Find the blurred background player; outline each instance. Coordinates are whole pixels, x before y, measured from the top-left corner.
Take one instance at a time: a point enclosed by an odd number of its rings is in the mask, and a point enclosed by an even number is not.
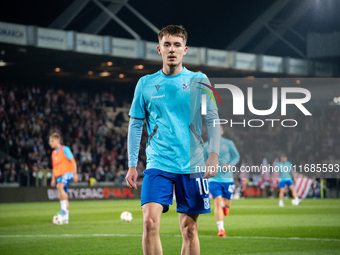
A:
[[[241,193],[244,198],[245,194],[246,196],[247,184],[249,181],[249,174],[246,170],[246,163],[244,159],[241,164],[239,177],[240,179],[241,189]]]
[[[273,198],[278,197],[279,191],[278,187],[279,187],[280,172],[278,171],[272,171],[271,176],[270,182],[271,186],[270,188],[271,194],[271,196],[269,197]],[[279,161],[278,157],[276,157],[273,161],[272,165],[274,170],[276,167]]]
[[[259,182],[258,185],[260,187],[261,191],[261,196],[264,197],[268,197],[268,195],[270,187],[270,172],[267,158],[265,157],[264,156],[261,166],[261,177]]]
[[[228,216],[232,198],[233,198],[234,186],[233,171],[232,173],[231,167],[236,165],[240,159],[240,155],[233,141],[223,137],[224,131],[222,125],[221,128],[220,152],[219,157],[219,166],[224,167],[224,169],[230,169],[226,172],[222,171],[219,171],[216,176],[209,179],[209,188],[211,193],[214,200],[215,210],[214,212],[217,223],[218,229],[218,236],[222,237],[226,235],[224,227],[223,215]],[[204,146],[204,150],[205,158],[209,156],[208,148],[209,146],[207,141]]]
[[[280,189],[279,198],[279,206],[282,207],[284,206],[283,199],[285,191],[285,187],[288,186],[292,193],[293,198],[294,198],[292,202],[293,205],[298,205],[299,203],[299,199],[297,195],[296,191],[294,187],[294,181],[293,183],[294,176],[293,171],[291,171],[293,167],[291,162],[287,160],[287,156],[286,154],[282,154],[280,159],[282,160],[277,164],[277,168],[280,172],[280,181],[279,185]]]
[[[53,150],[52,155],[53,175],[51,185],[53,188],[56,184],[59,194],[59,197],[61,206],[61,210],[56,214],[62,215],[64,219],[64,224],[69,224],[69,207],[68,196],[67,192],[69,184],[72,180],[76,183],[78,181],[77,168],[76,162],[72,153],[69,147],[61,145],[61,137],[59,133],[54,133],[50,136],[49,143]]]

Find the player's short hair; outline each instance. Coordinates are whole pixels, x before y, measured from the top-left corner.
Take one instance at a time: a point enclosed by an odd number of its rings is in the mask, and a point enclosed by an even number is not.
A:
[[[50,136],[50,138],[55,138],[61,140],[62,138],[60,134],[55,132],[56,133],[52,133]]]
[[[285,153],[281,153],[281,157],[287,157],[287,154]]]
[[[186,43],[188,35],[185,29],[182,25],[169,25],[163,28],[162,28],[158,35],[158,39],[160,40],[166,35],[170,35],[174,36],[181,37],[185,43]]]

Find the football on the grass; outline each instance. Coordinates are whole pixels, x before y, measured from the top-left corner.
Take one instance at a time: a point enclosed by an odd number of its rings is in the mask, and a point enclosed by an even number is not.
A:
[[[53,224],[58,225],[62,225],[64,220],[62,215],[55,215],[53,218]]]
[[[132,220],[133,218],[131,213],[127,211],[124,211],[121,215],[121,217],[120,217],[122,221],[127,222],[133,221]]]

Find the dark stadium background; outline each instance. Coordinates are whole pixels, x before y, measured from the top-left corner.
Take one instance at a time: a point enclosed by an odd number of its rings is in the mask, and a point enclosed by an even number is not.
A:
[[[329,167],[340,163],[340,0],[233,0],[229,1],[177,0],[170,1],[148,0],[0,0],[0,254],[142,254],[143,219],[140,197],[146,158],[145,149],[148,135],[144,127],[137,168],[139,175],[137,190],[128,188],[124,180],[128,170],[127,139],[130,106],[136,84],[140,77],[156,72],[162,68],[161,58],[155,49],[158,35],[131,12],[131,6],[159,29],[170,24],[180,24],[187,28],[189,52],[183,62],[187,69],[206,73],[212,85],[222,81],[238,86],[247,100],[249,86],[254,89],[253,106],[258,110],[271,108],[273,87],[278,88],[278,107],[271,115],[259,116],[250,112],[245,100],[245,115],[233,115],[234,97],[227,89],[216,88],[224,105],[216,99],[221,117],[241,123],[250,119],[294,119],[300,123],[295,128],[283,128],[280,121],[275,122],[275,128],[266,122],[265,126],[258,128],[225,125],[224,137],[232,139],[241,156],[237,169],[261,169],[260,164],[277,164],[283,151],[294,165],[315,165],[322,163]],[[202,254],[339,254],[340,234],[340,183],[339,172],[315,173],[310,171],[299,175],[294,184],[302,203],[297,206],[292,203],[287,188],[283,207],[279,207],[279,173],[272,173],[270,181],[265,173],[238,173],[234,175],[235,189],[229,215],[225,218],[226,238],[216,237],[215,204],[211,198],[210,204],[212,213],[199,216],[199,240]],[[79,182],[70,184],[68,195],[70,202],[70,225],[54,226],[52,219],[59,209],[59,191],[50,185],[52,173],[51,152],[49,137],[54,131],[63,135],[63,143],[71,148],[77,163]],[[164,254],[179,254],[182,245],[175,200],[169,211],[162,215],[160,233]],[[282,88],[300,87],[308,89],[313,96],[304,105],[313,116],[306,116],[294,105],[287,105],[287,115],[282,114],[281,97]],[[99,7],[98,1],[112,10],[122,9],[116,15],[141,36],[141,42],[135,39],[116,22],[111,19],[99,33],[100,37],[93,36],[99,21],[108,20]],[[73,2],[74,12],[87,2],[86,6],[67,27],[58,26],[67,20],[62,14]],[[133,214],[132,222],[121,221],[121,214],[127,211]],[[303,97],[302,93],[290,93],[294,99]],[[207,140],[204,124],[202,139]]]
[[[88,119],[67,113],[63,106],[72,107],[75,99],[75,105],[97,119],[93,121],[99,127],[105,119],[104,113],[100,106],[127,107],[131,101],[135,84],[141,76],[158,71],[161,67],[160,62],[95,55],[66,51],[49,50],[30,46],[20,46],[0,43],[1,59],[14,64],[0,68],[0,86],[8,95],[10,91],[14,91],[16,99],[19,104],[31,94],[39,89],[29,103],[29,109],[25,113],[17,108],[12,109],[6,97],[7,108],[5,110],[10,116],[10,125],[7,132],[2,130],[1,150],[18,160],[14,167],[18,173],[15,178],[17,182],[21,163],[28,164],[31,174],[39,160],[50,166],[49,158],[51,151],[48,146],[48,135],[55,127],[64,134],[65,143],[71,147],[75,143],[79,143],[79,153],[76,158],[80,161],[82,145],[86,151],[92,139],[86,135],[78,141],[75,137],[81,128],[96,135],[98,130],[85,127]],[[133,0],[128,2],[153,24],[160,28],[169,24],[182,24],[189,33],[188,45],[223,50],[262,13],[276,1],[269,0],[253,1],[248,0],[232,1],[217,1],[212,3],[205,1],[139,1]],[[42,27],[48,27],[72,1],[0,1],[0,21]],[[99,142],[98,146],[105,146],[110,153],[103,158],[103,154],[98,152],[97,142],[93,143],[90,150],[95,162],[82,164],[81,171],[86,173],[89,168],[95,178],[102,180],[98,168],[101,161],[114,156],[116,163],[114,171],[122,166],[120,176],[126,172],[126,128],[127,122],[123,115],[119,114],[113,123],[118,129],[106,136],[104,141]],[[293,28],[305,37],[309,31],[317,33],[333,33],[340,30],[340,20],[338,16],[340,1],[328,0],[312,0],[313,10],[302,17]],[[29,119],[36,118],[39,111],[43,111],[45,107],[46,94],[49,89],[52,95],[59,95],[55,107],[56,118],[43,121],[45,126],[40,133],[29,129],[30,137],[34,137],[32,144],[14,147],[8,142],[27,138],[13,127],[24,118],[33,125]],[[210,68],[206,66],[187,65],[189,69],[206,73],[210,77],[246,77],[279,78],[290,77],[285,74],[273,74]],[[117,15],[142,36],[142,40],[156,42],[156,34],[124,7]],[[65,30],[81,31],[88,22],[89,18],[97,16],[101,10],[91,2]],[[301,58],[296,52],[282,42],[278,41],[264,54],[275,56]],[[99,34],[125,38],[133,38],[112,19]],[[331,118],[330,126],[332,137],[336,137],[339,113],[331,109],[320,117],[320,121]],[[331,147],[327,146],[328,133],[323,137],[319,131],[318,141],[322,140],[325,147],[325,153],[339,153],[339,139]],[[239,51],[248,52],[269,31],[261,30],[248,45]],[[44,155],[31,162],[28,155],[40,146],[44,146]],[[96,72],[109,71],[114,75],[110,77],[91,77],[86,73],[90,70]],[[265,135],[258,139],[248,134],[249,143],[258,148],[256,142],[260,141],[260,148],[264,147]],[[260,164],[263,156],[254,149],[250,156],[254,164]],[[290,38],[300,50],[305,51],[305,44],[295,38]],[[306,160],[321,160],[320,155],[311,155],[304,151]],[[339,63],[339,56],[325,60],[335,64]],[[298,3],[293,1],[284,13],[298,6]],[[3,170],[6,164],[12,160],[4,158],[0,163]],[[142,145],[140,159],[145,162],[145,156]],[[142,70],[134,69],[135,65],[144,65]],[[125,79],[118,78],[119,73],[125,73]],[[86,94],[88,99],[82,102],[82,96]],[[55,72],[55,68],[61,68],[62,72]],[[148,136],[144,132],[143,144]],[[107,62],[113,62],[113,66],[108,66]],[[104,167],[100,171],[108,172]],[[21,184],[25,186],[26,178]]]
[[[206,47],[216,49],[223,49],[275,1],[273,0],[260,0],[254,1],[248,0],[207,2],[202,0],[194,1],[185,0],[181,1],[161,1],[153,0],[141,1],[133,0],[128,2],[151,22],[159,28],[163,27],[169,24],[181,24],[186,28],[189,33],[189,38],[188,42],[189,46]],[[1,1],[0,15],[1,21],[29,25],[35,25],[43,27],[47,27],[73,1],[68,0],[52,1],[37,0],[29,1],[22,1],[14,0],[12,1]],[[338,12],[340,9],[340,2],[332,0],[312,0],[310,3],[315,5],[312,12],[304,16],[296,28],[298,31],[304,35],[311,30],[318,33],[331,33],[339,30],[340,22]],[[122,18],[125,22],[141,34],[143,40],[155,41],[155,34],[130,12],[125,7],[116,15]],[[89,14],[95,16],[100,13],[100,9],[93,4],[92,7],[86,8],[73,24],[65,29],[70,30],[78,30],[82,28],[87,21],[85,16]],[[109,35],[126,38],[132,37],[114,21],[110,21],[110,23],[98,34],[103,35]],[[279,44],[266,53],[269,55],[275,55],[297,57],[297,55],[285,45]],[[242,51],[247,52],[246,48]]]
[[[151,0],[147,1],[138,1],[134,0],[128,2],[153,24],[160,28],[169,24],[182,24],[189,33],[188,46],[205,47],[216,49],[224,49],[261,14],[276,1],[266,0],[252,1],[248,0],[230,1],[217,1],[212,4],[205,1],[175,1],[167,2]],[[112,60],[112,57],[104,56],[96,56],[71,52],[53,51],[28,47],[22,52],[15,46],[5,45],[5,61],[17,63],[14,67],[0,70],[1,77],[10,81],[14,76],[16,80],[22,80],[26,83],[38,80],[45,79],[57,84],[61,83],[75,86],[81,78],[81,86],[87,86],[90,90],[94,87],[108,85],[115,81],[124,82],[124,86],[119,86],[117,93],[123,93],[119,99],[126,98],[131,99],[130,86],[134,86],[139,78],[144,74],[159,70],[159,64],[146,63],[144,70],[131,71],[131,75],[123,80],[104,79],[94,80],[84,79],[84,73],[98,67],[101,63]],[[54,1],[45,1],[41,0],[27,1],[0,1],[0,21],[34,26],[47,27],[73,2],[68,0]],[[332,33],[340,30],[340,20],[337,15],[340,8],[340,2],[332,0],[313,0],[309,2],[313,6],[310,12],[304,14],[294,26],[294,30],[306,37],[308,32],[323,33]],[[124,22],[140,34],[142,40],[151,41],[156,41],[156,34],[127,9],[123,7],[117,14]],[[89,19],[93,18],[101,13],[100,8],[90,1],[88,5],[80,13],[64,30],[80,31],[89,23]],[[266,55],[301,58],[297,53],[278,39],[275,44],[266,51]],[[194,71],[202,70],[210,77],[244,77],[255,73],[243,73],[208,69],[204,67],[188,66]],[[99,35],[107,35],[125,38],[133,38],[118,24],[112,20],[99,32]],[[259,42],[268,32],[263,28],[240,52],[249,52],[254,45]],[[120,66],[125,70],[130,69],[138,63],[134,60],[115,58],[115,65]],[[291,35],[287,35],[289,40],[302,51],[306,51],[306,43]],[[282,12],[282,17],[278,16],[278,22],[296,7],[299,8],[298,1],[292,1]],[[49,72],[62,64],[65,78],[60,79],[61,74],[51,77]],[[273,77],[267,74],[256,73],[256,77]],[[339,57],[325,60],[333,62],[339,62]],[[120,70],[116,70],[117,75]],[[21,75],[17,75],[19,71]]]

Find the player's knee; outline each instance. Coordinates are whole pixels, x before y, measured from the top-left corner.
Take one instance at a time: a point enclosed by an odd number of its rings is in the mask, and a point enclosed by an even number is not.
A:
[[[151,233],[157,231],[158,227],[158,223],[153,219],[150,217],[145,217],[143,221],[144,232],[145,230],[146,234]]]
[[[214,203],[215,207],[215,208],[219,209],[222,208],[222,202],[215,201]]]
[[[198,230],[196,224],[191,224],[189,225],[188,225],[182,228],[182,232],[183,238],[189,241],[195,240],[195,237],[196,239],[198,232],[197,234]]]

